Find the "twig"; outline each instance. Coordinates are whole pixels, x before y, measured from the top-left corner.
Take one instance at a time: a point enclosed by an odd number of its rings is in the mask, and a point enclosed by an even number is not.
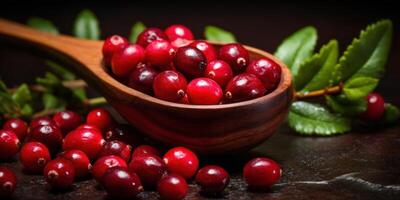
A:
[[[303,99],[313,97],[323,96],[324,95],[337,94],[341,92],[343,88],[343,84],[342,81],[339,85],[331,87],[329,87],[319,90],[317,90],[309,92],[295,92],[295,98],[298,99]]]

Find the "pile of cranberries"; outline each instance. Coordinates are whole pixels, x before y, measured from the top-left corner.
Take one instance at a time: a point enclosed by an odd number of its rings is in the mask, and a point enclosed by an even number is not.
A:
[[[239,43],[224,44],[218,49],[207,41],[195,40],[191,31],[183,25],[173,25],[164,30],[156,28],[148,28],[138,35],[136,44],[129,43],[127,39],[117,35],[110,36],[105,40],[102,51],[105,65],[109,67],[114,77],[130,87],[163,100],[187,104],[206,105],[211,105],[244,101],[260,97],[273,91],[280,82],[281,74],[281,69],[279,65],[269,58],[263,58],[255,60],[250,60],[249,52]]]

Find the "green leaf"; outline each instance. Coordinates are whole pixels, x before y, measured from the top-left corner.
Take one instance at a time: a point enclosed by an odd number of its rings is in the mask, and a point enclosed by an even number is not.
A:
[[[55,26],[51,21],[41,18],[36,17],[32,17],[28,19],[27,24],[29,26],[36,29],[41,31],[50,33],[56,35],[60,34],[59,33],[58,29]]]
[[[39,77],[36,78],[36,82],[41,85],[48,88],[49,87],[53,87],[59,85],[61,85],[61,80],[56,76],[53,73],[47,72],[43,78]]]
[[[314,54],[313,56],[306,60],[300,65],[298,73],[294,77],[294,81],[296,90],[304,92],[322,89],[329,86],[329,82],[332,71],[337,62],[339,51],[338,43],[336,40],[332,40],[327,44],[320,49],[319,53]]]
[[[52,61],[48,60],[46,61],[46,65],[52,69],[52,71],[61,77],[65,80],[75,80],[76,78],[75,74],[74,74],[70,71],[66,69],[60,65]]]
[[[82,102],[87,99],[86,92],[83,88],[80,88],[72,90],[73,93],[75,97],[81,100]]]
[[[21,84],[12,95],[12,99],[19,105],[22,107],[24,105],[28,103],[32,100],[32,96],[28,86],[27,84]]]
[[[336,97],[330,96],[325,96],[327,104],[332,110],[344,116],[350,116],[348,117],[358,116],[358,115],[366,110],[366,102],[364,99],[360,99],[356,101],[352,102],[344,101],[346,102],[341,101],[341,99]]]
[[[138,35],[146,29],[146,26],[141,22],[137,22],[132,26],[130,36],[129,38],[130,42],[135,43],[137,39]]]
[[[356,77],[351,79],[344,85],[344,87],[342,93],[344,96],[344,98],[350,101],[355,101],[359,99],[362,99],[375,89],[379,81],[379,80],[375,78],[365,77]]]
[[[205,39],[210,41],[228,43],[232,43],[236,42],[235,36],[231,33],[218,27],[214,26],[206,26],[204,32]]]
[[[383,119],[383,120],[386,124],[390,124],[395,122],[399,120],[400,116],[400,112],[398,108],[395,106],[389,103],[385,103],[385,113]]]
[[[29,104],[25,104],[20,111],[20,114],[25,117],[28,117],[32,115],[33,113],[33,109],[31,105]]]
[[[43,106],[45,110],[50,109],[56,109],[65,107],[65,103],[57,97],[50,93],[44,93],[42,96],[42,100]]]
[[[100,39],[100,31],[99,24],[97,18],[92,11],[85,9],[79,13],[77,18],[76,19],[74,24],[73,33],[76,37],[80,38],[96,40]]]
[[[317,32],[315,28],[311,26],[307,26],[297,31],[284,40],[280,45],[275,53],[275,56],[282,60],[289,68],[294,76],[296,76],[300,65],[303,61],[311,56],[314,50],[316,44],[317,38]]]
[[[327,109],[319,105],[301,101],[297,101],[291,105],[289,114],[288,118],[289,126],[297,131],[298,133],[306,135],[315,135],[328,136],[343,133],[350,130],[351,126],[350,120],[346,118],[330,113]]]

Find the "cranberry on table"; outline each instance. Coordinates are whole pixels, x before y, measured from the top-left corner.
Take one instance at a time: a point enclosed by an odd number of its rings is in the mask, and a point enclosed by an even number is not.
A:
[[[255,60],[250,63],[246,68],[246,72],[249,73],[256,75],[263,84],[268,93],[269,92],[270,92],[276,88],[280,81],[281,75],[281,69],[279,65],[272,60],[268,58],[260,58],[262,59]]]
[[[13,171],[5,167],[0,166],[0,197],[6,198],[11,196],[14,192],[16,188],[17,183],[17,179]]]
[[[248,65],[250,60],[248,51],[241,45],[237,43],[230,43],[232,44],[227,44],[222,46],[219,51],[219,59],[223,60],[229,64],[235,72],[239,73],[245,70],[246,66]]]
[[[209,43],[205,41],[199,40],[193,42],[189,45],[192,47],[194,47],[201,51],[203,53],[207,60],[207,62],[209,62],[213,61],[217,59],[217,52],[212,44]]]
[[[195,178],[196,183],[200,186],[202,194],[203,193],[209,195],[216,195],[222,192],[226,187],[229,183],[230,177],[229,179],[229,175],[222,167],[213,165],[209,165],[200,169],[197,174]]]
[[[75,175],[78,179],[87,177],[90,172],[92,165],[90,164],[90,160],[89,158],[83,151],[79,150],[70,150],[63,152],[57,156],[71,161],[74,167],[75,171]]]
[[[24,144],[21,149],[19,155],[19,159],[25,171],[29,173],[42,173],[45,166],[51,159],[51,157],[49,149],[43,144],[39,142],[29,142],[25,144]]]
[[[136,196],[143,191],[143,187],[139,178],[134,172],[129,171],[125,168],[117,167],[110,169],[104,174],[103,180],[103,184],[102,184],[107,193],[112,197],[123,199],[128,199],[130,198],[135,199]]]
[[[174,173],[182,176],[186,179],[188,179],[194,176],[197,171],[199,163],[199,161],[195,153],[188,149],[184,147],[176,147],[171,149],[164,155],[163,159],[165,164],[166,164],[167,168],[170,173]]]
[[[144,155],[149,155],[160,156],[160,152],[155,148],[149,145],[141,145],[137,147],[136,147],[133,152],[132,155],[133,158],[136,157]]]
[[[66,159],[61,158],[57,158],[57,159],[51,161],[45,166],[44,171],[45,180],[50,184],[52,188],[56,189],[60,189],[62,190],[67,189],[71,187],[73,183],[75,175],[75,170],[73,165],[72,162]]]
[[[157,190],[161,198],[161,199],[168,200],[179,200],[183,199],[186,195],[188,190],[188,186],[186,181],[182,176],[175,174],[171,174],[164,177],[159,181],[158,185]]]
[[[7,130],[11,130],[12,131],[16,134],[20,141],[23,141],[27,135],[28,131],[28,127],[25,121],[22,120],[18,118],[14,118],[10,119],[3,124],[3,129]]]
[[[41,126],[36,126],[30,133],[28,141],[37,141],[42,143],[48,147],[50,151],[54,152],[56,151],[60,148],[62,144],[63,136],[59,127],[55,125],[45,125]]]
[[[129,44],[128,40],[125,38],[121,36],[117,35],[112,35],[105,39],[102,49],[103,56],[105,64],[109,66],[110,64],[111,66],[111,59],[114,53],[118,51],[121,51],[125,46]]]
[[[88,129],[96,131],[101,133],[101,130],[96,126],[88,124],[83,124],[79,126],[75,129],[77,130],[78,129]]]
[[[127,162],[129,162],[131,154],[132,147],[131,146],[126,144],[123,142],[116,140],[112,140],[114,141],[109,141],[104,144],[98,155],[98,157],[101,157],[111,155],[115,155],[120,157],[126,161]]]
[[[211,79],[207,78],[198,78],[194,79],[188,84],[187,89],[187,93],[189,100],[190,104],[205,105],[211,105],[220,104],[218,103],[222,100],[223,92],[221,88],[218,84],[218,83]]]
[[[102,148],[105,142],[103,138],[102,134],[94,129],[77,129],[67,134],[63,141],[63,149],[64,151],[69,150],[80,150],[84,152],[90,159],[95,159]]]
[[[80,115],[73,111],[60,111],[62,112],[57,112],[53,117],[53,121],[58,125],[64,135],[68,134],[71,131],[75,129],[80,125],[82,124],[82,119]]]
[[[248,184],[249,188],[260,190],[269,188],[278,181],[280,177],[282,172],[280,166],[274,161],[268,158],[257,158],[250,160],[244,167],[243,172],[243,176],[246,183]]]
[[[92,171],[92,177],[100,183],[102,183],[103,177],[107,170],[112,168],[117,167],[128,168],[128,166],[125,161],[125,160],[120,157],[112,155],[108,156],[105,156],[98,159],[93,166]]]
[[[29,125],[30,129],[32,129],[38,126],[49,125],[56,125],[54,121],[51,118],[47,117],[39,117],[35,118],[31,121]]]
[[[132,88],[144,93],[151,95],[153,94],[153,85],[154,79],[158,74],[159,72],[153,67],[152,66],[143,64],[139,67],[135,68],[132,72],[129,77],[128,83],[127,85]]]
[[[97,108],[90,111],[87,116],[86,121],[87,124],[92,125],[98,127],[101,131],[105,131],[113,126],[114,122],[114,121],[111,115],[106,109],[102,108]]]
[[[263,96],[265,92],[265,88],[261,81],[253,74],[243,73],[245,74],[240,74],[236,76],[229,82],[228,83],[225,90],[225,102],[230,103],[244,101],[253,99],[259,97]]]
[[[18,152],[21,144],[20,141],[17,136],[13,131],[9,130],[0,130],[0,159],[8,159],[16,155]]]
[[[141,142],[142,138],[136,136],[136,130],[131,126],[127,124],[119,124],[115,126],[113,126],[105,132],[105,137],[106,141],[119,140],[127,144],[134,145],[138,144]]]
[[[186,92],[187,82],[185,77],[180,73],[175,71],[168,70],[158,74],[155,78],[153,84],[153,88],[155,96],[156,97],[160,99],[175,102],[177,102],[183,98]]]
[[[223,88],[227,85],[227,84],[233,77],[233,73],[231,68],[229,65],[229,64],[224,61],[220,60],[216,60],[209,62],[205,70],[205,77],[207,77],[215,81]]]
[[[112,57],[111,63],[111,67],[113,74],[120,78],[123,78],[128,76],[139,63],[144,62],[145,58],[144,48],[139,45],[134,44],[130,44],[126,46],[125,46],[123,50],[115,52],[113,56]]]
[[[172,64],[173,59],[175,54],[175,50],[173,46],[168,41],[162,40],[164,41],[154,41],[152,42],[146,47],[145,52],[146,61],[151,65],[157,68],[162,71],[165,70],[169,70],[173,69]]]
[[[154,155],[148,154],[149,155],[145,155],[134,157],[133,157],[131,162],[129,164],[129,169],[134,172],[139,176],[142,183],[145,187],[153,187],[157,186],[158,181],[166,174],[167,174],[167,169],[163,161],[160,157]]]
[[[193,34],[190,29],[185,26],[181,25],[171,25],[165,30],[165,34],[166,34],[170,41],[175,41],[176,39],[181,38],[189,40],[193,40],[194,38]]]
[[[154,41],[158,41],[167,40],[168,42],[168,38],[162,30],[158,28],[148,28],[138,35],[136,43],[140,45],[145,48],[152,42]]]
[[[384,98],[378,93],[374,92],[372,92],[366,96],[367,108],[361,115],[361,118],[364,120],[371,121],[375,121],[381,119],[384,114],[385,110],[384,104],[385,104]]]
[[[201,51],[194,47],[189,46],[185,46],[179,48],[176,53],[174,60],[175,67],[183,72],[183,73],[188,75],[192,77],[199,77],[203,76],[205,68],[207,64],[207,60],[203,53]]]

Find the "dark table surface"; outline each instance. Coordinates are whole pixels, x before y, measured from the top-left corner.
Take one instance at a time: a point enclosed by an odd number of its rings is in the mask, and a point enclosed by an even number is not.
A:
[[[358,128],[346,134],[333,137],[303,137],[297,135],[284,124],[271,138],[251,151],[238,155],[219,157],[201,157],[202,164],[219,164],[227,168],[232,177],[231,183],[221,199],[400,199],[400,124],[385,128],[369,130]],[[133,5],[126,3],[99,4],[79,3],[44,3],[40,1],[34,4],[11,3],[0,6],[0,17],[24,23],[31,15],[51,19],[60,29],[62,33],[71,33],[73,19],[82,8],[92,9],[97,15],[100,21],[103,37],[115,33],[127,36],[133,23],[140,20],[149,26],[165,27],[174,23],[184,24],[191,28],[197,37],[201,37],[204,26],[210,24],[220,26],[234,33],[240,42],[272,52],[284,37],[301,27],[308,25],[315,25],[319,32],[318,47],[327,42],[332,38],[337,38],[343,51],[350,42],[368,24],[383,18],[393,19],[395,29],[393,46],[387,67],[387,73],[377,89],[389,101],[400,106],[399,84],[400,74],[400,43],[399,39],[400,29],[400,15],[390,2],[382,1],[378,4],[367,3],[361,4],[355,3],[338,5],[331,1],[327,5],[313,3],[297,4],[283,4],[228,6],[220,4],[211,6],[205,5],[185,7],[181,5],[161,5],[157,7],[150,5]],[[105,192],[99,189],[93,180],[77,182],[72,190],[64,193],[51,192],[42,177],[23,174],[19,162],[7,162],[0,165],[10,166],[17,174],[19,184],[14,196],[15,199],[105,199]],[[0,77],[11,86],[23,82],[33,83],[35,76],[42,75],[46,69],[41,58],[31,52],[23,51],[17,47],[0,44]],[[267,156],[279,162],[283,169],[283,177],[270,191],[261,193],[247,191],[246,187],[241,177],[241,169],[245,162],[256,156]],[[198,194],[198,188],[192,184],[187,199],[207,199]],[[156,192],[146,192],[140,195],[140,199],[158,199]]]

